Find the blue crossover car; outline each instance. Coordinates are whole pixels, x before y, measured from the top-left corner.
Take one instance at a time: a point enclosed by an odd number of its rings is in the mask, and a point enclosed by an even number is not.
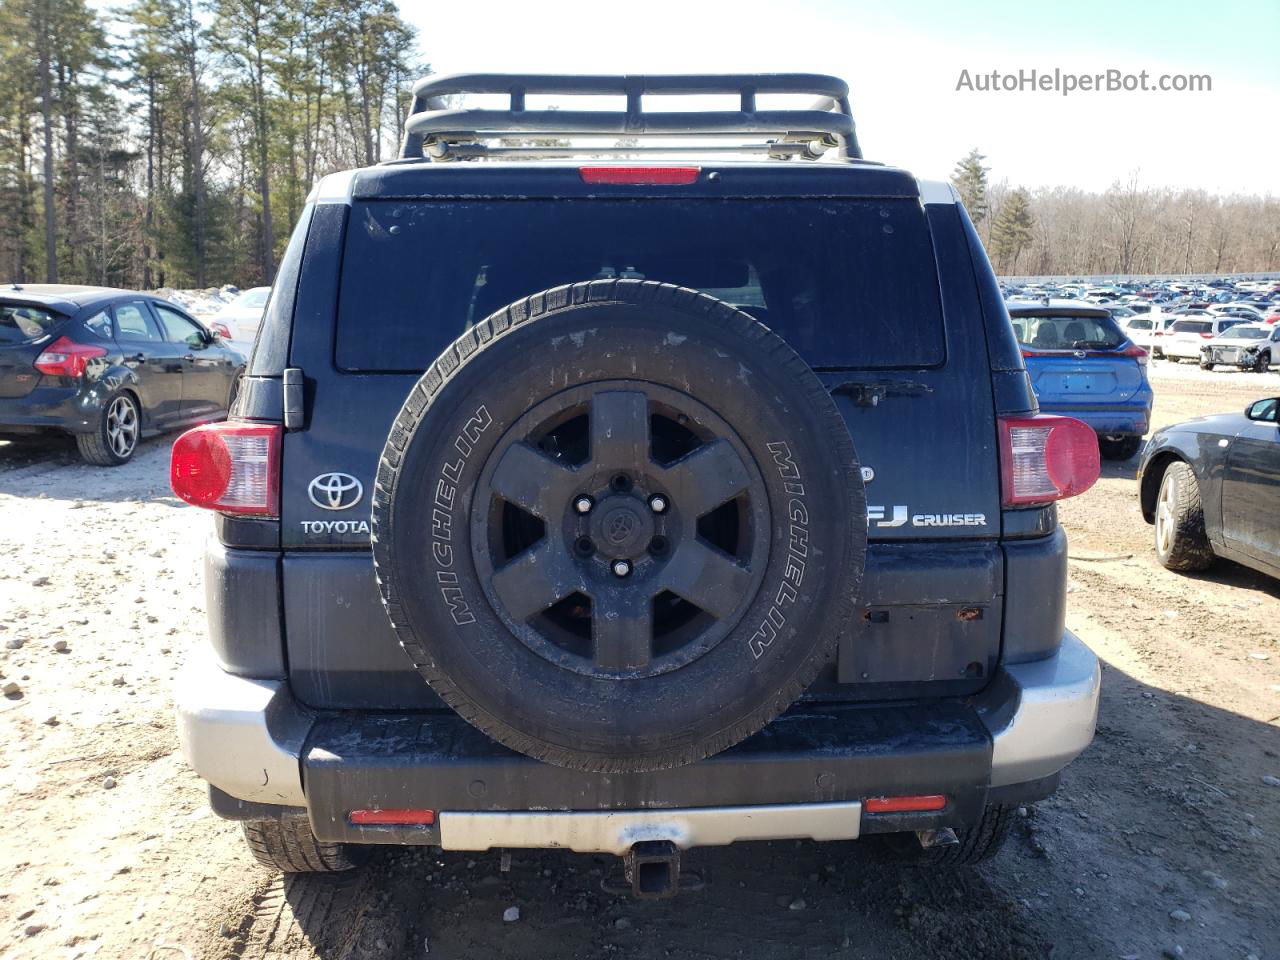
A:
[[[1129,339],[1105,308],[1071,300],[1048,299],[1037,301],[1011,301],[1006,305],[1042,412],[1071,416],[1088,424],[1098,435],[1101,455],[1106,459],[1127,460],[1137,453],[1149,425],[1153,396],[1147,377],[1147,351]]]

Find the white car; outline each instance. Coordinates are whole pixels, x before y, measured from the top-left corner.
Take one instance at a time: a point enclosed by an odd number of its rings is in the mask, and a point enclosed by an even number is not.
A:
[[[1205,369],[1212,369],[1216,366],[1231,366],[1260,373],[1267,373],[1273,362],[1280,362],[1280,327],[1265,324],[1243,323],[1229,328],[1226,332],[1204,344],[1201,349],[1200,366]]]
[[[244,291],[208,320],[208,324],[214,332],[234,342],[252,345],[260,325],[271,288],[267,287],[256,287]]]
[[[1200,360],[1202,347],[1209,341],[1222,334],[1224,330],[1242,323],[1240,319],[1203,312],[1182,314],[1175,317],[1172,324],[1167,327],[1161,339],[1161,352],[1166,358],[1177,361],[1184,360]]]

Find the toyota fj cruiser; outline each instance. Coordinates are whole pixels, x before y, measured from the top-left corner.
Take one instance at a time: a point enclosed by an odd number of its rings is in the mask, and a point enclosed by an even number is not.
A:
[[[419,82],[400,160],[325,178],[314,191],[288,245],[231,420],[185,433],[172,450],[172,486],[188,502],[217,511],[206,558],[209,639],[183,671],[176,708],[186,759],[208,783],[215,812],[241,821],[255,857],[281,871],[344,870],[371,844],[420,844],[455,850],[548,846],[621,855],[637,895],[673,894],[683,849],[740,840],[891,835],[885,845],[929,862],[979,862],[1001,846],[1013,805],[1046,797],[1093,735],[1099,687],[1097,658],[1064,628],[1066,545],[1053,502],[1086,490],[1099,473],[1094,432],[1072,419],[1040,415],[996,280],[953,188],[862,159],[843,82],[816,75],[588,77],[465,75]],[[739,110],[658,112],[649,97],[732,94]],[[535,109],[525,97],[616,97],[620,110]],[[440,98],[503,94],[506,109],[478,109]],[[571,141],[588,136],[629,139],[613,147]]]

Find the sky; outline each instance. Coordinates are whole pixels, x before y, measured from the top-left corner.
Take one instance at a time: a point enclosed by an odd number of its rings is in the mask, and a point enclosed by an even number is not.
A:
[[[835,74],[849,82],[854,116],[865,157],[906,168],[920,177],[946,179],[959,158],[976,147],[986,156],[992,180],[1031,187],[1064,185],[1098,192],[1136,172],[1142,185],[1280,196],[1280,0],[1124,2],[1120,0],[909,2],[846,0],[634,0],[615,4],[601,0],[399,0],[403,15],[419,29],[422,54],[436,72],[810,72]],[[1152,85],[1163,75],[1209,75],[1210,91],[988,92],[959,88],[965,70],[974,88],[981,73],[1052,72],[1147,74]]]

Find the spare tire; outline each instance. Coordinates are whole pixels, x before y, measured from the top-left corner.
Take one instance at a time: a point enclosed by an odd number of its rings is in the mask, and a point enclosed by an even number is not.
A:
[[[515,302],[465,333],[426,371],[403,405],[382,451],[373,506],[373,552],[383,602],[402,645],[426,680],[458,714],[503,745],[546,762],[589,771],[645,771],[677,766],[714,754],[751,735],[785,710],[815,678],[851,627],[865,561],[866,511],[861,473],[846,425],[819,379],[786,343],[749,315],[713,297],[667,284],[619,279],[562,286]]]

